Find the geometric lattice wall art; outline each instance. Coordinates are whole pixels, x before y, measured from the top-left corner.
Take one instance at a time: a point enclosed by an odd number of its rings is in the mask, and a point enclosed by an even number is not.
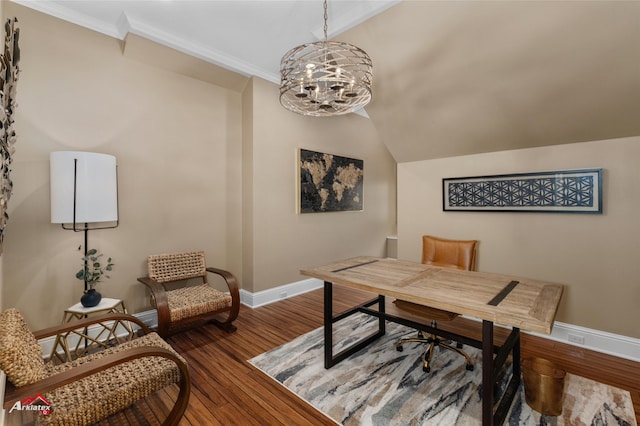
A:
[[[450,211],[553,212],[558,213],[581,213],[602,214],[602,169],[582,169],[578,170],[554,171],[543,172],[443,179],[443,211]]]

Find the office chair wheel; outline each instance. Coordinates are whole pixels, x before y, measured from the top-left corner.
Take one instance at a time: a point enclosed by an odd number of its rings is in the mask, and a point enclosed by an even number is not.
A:
[[[467,364],[466,366],[466,370],[471,371],[475,370],[474,369],[474,365],[472,364]]]
[[[403,347],[400,345],[401,346],[396,346],[396,350],[399,352],[402,352],[403,351]]]
[[[458,349],[462,349],[463,348],[463,344],[458,342],[457,342],[456,346]]]
[[[428,373],[430,372],[430,367],[424,367],[423,365],[423,372]]]

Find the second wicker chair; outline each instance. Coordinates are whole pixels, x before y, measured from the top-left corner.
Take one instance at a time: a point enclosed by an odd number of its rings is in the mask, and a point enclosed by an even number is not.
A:
[[[158,315],[158,332],[163,338],[186,328],[195,326],[207,322],[212,322],[229,332],[234,332],[236,328],[232,323],[238,316],[240,304],[238,284],[235,276],[228,271],[206,266],[204,251],[199,251],[178,253],[153,255],[148,257],[148,276],[137,279],[151,290],[152,304],[156,307]],[[208,273],[213,273],[223,278],[228,288],[228,293],[215,289],[208,284]],[[193,278],[200,280],[200,285],[182,285],[175,288],[174,283],[184,283]]]

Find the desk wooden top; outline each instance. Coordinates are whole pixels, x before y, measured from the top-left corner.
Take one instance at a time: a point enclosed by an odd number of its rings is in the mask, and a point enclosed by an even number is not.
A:
[[[525,278],[489,273],[452,269],[399,260],[368,257],[357,257],[316,267],[300,270],[301,274],[334,283],[363,290],[465,315],[524,330],[550,334],[563,290],[563,285]]]

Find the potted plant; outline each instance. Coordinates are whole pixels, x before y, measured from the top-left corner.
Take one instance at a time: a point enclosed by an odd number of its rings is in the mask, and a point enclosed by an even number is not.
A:
[[[94,287],[101,281],[103,277],[107,279],[111,277],[106,273],[112,271],[114,264],[111,257],[108,257],[106,262],[101,261],[103,254],[94,249],[89,249],[81,259],[84,263],[84,267],[76,273],[76,278],[85,282],[86,286],[85,292],[81,298],[81,302],[84,307],[92,307],[98,305],[102,297],[100,293],[96,291]]]

